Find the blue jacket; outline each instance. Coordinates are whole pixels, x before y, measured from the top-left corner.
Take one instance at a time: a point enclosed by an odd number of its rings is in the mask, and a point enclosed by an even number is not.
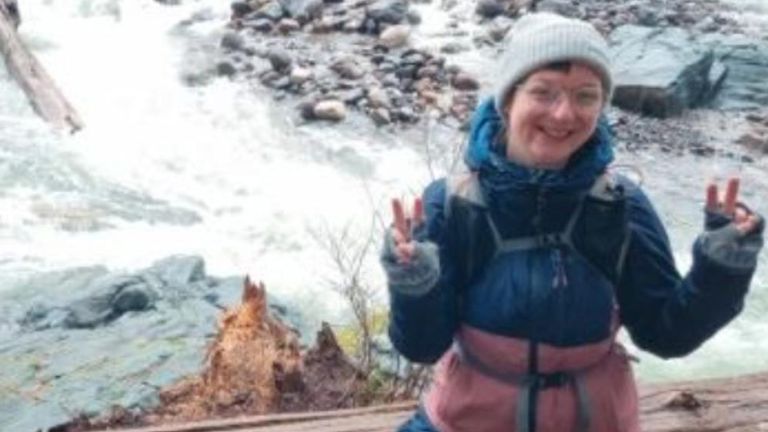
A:
[[[477,276],[468,279],[462,275],[461,253],[455,239],[462,236],[455,226],[449,226],[445,216],[446,182],[441,180],[429,184],[423,195],[427,223],[416,235],[417,239],[437,244],[440,271],[435,283],[432,279],[417,295],[399,290],[390,283],[391,309],[389,334],[394,346],[412,362],[434,363],[450,346],[460,322],[496,334],[531,339],[560,347],[569,347],[602,340],[610,336],[610,322],[615,302],[619,305],[621,321],[637,346],[662,357],[684,356],[692,351],[740,313],[755,265],[734,267],[708,256],[700,238],[693,246],[693,266],[684,278],[677,271],[665,229],[644,193],[629,181],[624,181],[629,234],[629,242],[624,268],[618,280],[612,281],[582,259],[566,250],[542,249],[511,252],[488,261]],[[519,237],[560,230],[573,212],[579,198],[613,160],[611,134],[603,118],[594,136],[570,160],[564,169],[556,171],[533,170],[509,162],[494,144],[502,126],[491,101],[479,107],[474,117],[466,157],[467,167],[476,172],[491,215],[504,237]]]

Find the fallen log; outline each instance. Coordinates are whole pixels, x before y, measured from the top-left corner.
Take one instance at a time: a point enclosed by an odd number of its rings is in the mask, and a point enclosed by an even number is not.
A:
[[[77,113],[68,102],[40,63],[26,48],[20,39],[16,31],[17,21],[4,0],[0,0],[0,50],[4,57],[7,69],[24,91],[34,110],[45,120],[57,127],[72,133],[83,128],[84,124]]]
[[[716,379],[641,386],[640,393],[642,431],[647,432],[755,432],[768,431],[768,372],[732,378]],[[363,408],[304,413],[276,414],[207,421],[125,430],[121,432],[296,432],[302,431],[323,432],[372,432],[393,431],[412,414],[417,402],[402,403]]]

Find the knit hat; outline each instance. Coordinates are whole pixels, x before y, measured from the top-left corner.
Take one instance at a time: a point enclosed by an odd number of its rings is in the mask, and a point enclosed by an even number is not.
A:
[[[498,78],[495,88],[495,105],[498,112],[503,114],[503,105],[510,91],[524,78],[536,69],[553,62],[575,60],[589,64],[600,77],[606,94],[606,100],[610,100],[613,88],[608,47],[604,38],[590,23],[546,12],[526,14],[516,22],[505,39],[505,51],[500,63],[501,68],[497,74]]]

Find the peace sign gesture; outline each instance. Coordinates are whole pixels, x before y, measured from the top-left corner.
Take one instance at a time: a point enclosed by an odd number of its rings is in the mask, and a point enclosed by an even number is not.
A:
[[[391,202],[394,221],[392,229],[392,236],[394,240],[395,249],[395,253],[400,263],[408,263],[414,255],[415,245],[412,237],[414,228],[415,228],[424,222],[424,213],[422,200],[418,198],[415,199],[410,213],[407,213],[402,201],[396,198]]]
[[[718,186],[715,182],[710,182],[707,187],[706,192],[706,211],[714,213],[725,217],[733,222],[737,230],[743,234],[747,234],[757,228],[760,221],[760,217],[753,213],[745,206],[738,201],[738,196],[740,184],[740,178],[732,177],[727,182],[723,199],[721,202]]]

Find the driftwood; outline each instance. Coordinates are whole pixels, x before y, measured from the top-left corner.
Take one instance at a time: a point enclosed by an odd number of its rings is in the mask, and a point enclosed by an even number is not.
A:
[[[45,120],[57,127],[71,132],[75,132],[83,127],[83,123],[79,116],[59,90],[51,78],[38,61],[26,48],[20,39],[16,31],[18,15],[11,13],[6,4],[6,0],[0,0],[0,50],[4,56],[6,65],[9,71],[23,89],[35,111]]]
[[[642,430],[646,432],[755,432],[768,431],[768,372],[734,378],[707,380],[643,386],[640,390]],[[295,414],[278,414],[257,416],[125,430],[122,432],[299,432],[303,431],[322,432],[390,432],[411,415],[416,406],[416,401],[366,408]]]

